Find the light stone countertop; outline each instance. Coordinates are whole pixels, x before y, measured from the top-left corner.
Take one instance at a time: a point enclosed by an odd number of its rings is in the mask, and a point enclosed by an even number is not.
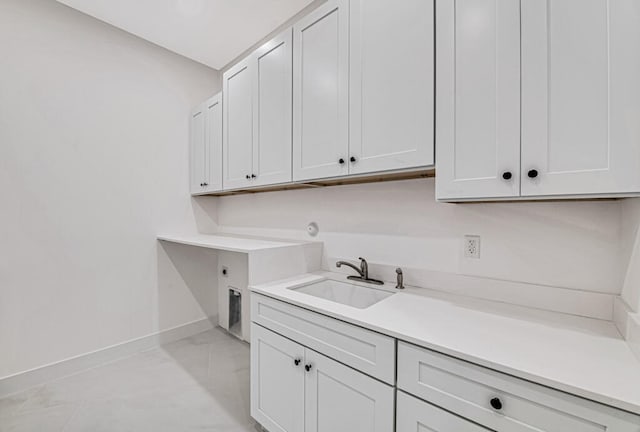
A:
[[[467,361],[575,395],[634,413],[640,414],[640,363],[619,333],[612,322],[568,315],[459,296],[422,288],[409,287],[403,291],[396,290],[387,282],[382,288],[397,293],[365,309],[359,309],[289,289],[326,279],[346,281],[345,275],[327,272],[316,272],[251,287],[251,291],[277,299]]]
[[[278,248],[295,246],[309,243],[300,241],[283,241],[221,234],[162,234],[157,236],[157,240],[206,248],[233,252],[248,253],[255,251]]]

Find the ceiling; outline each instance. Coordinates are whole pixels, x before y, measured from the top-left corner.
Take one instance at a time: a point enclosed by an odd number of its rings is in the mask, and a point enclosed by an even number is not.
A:
[[[297,13],[314,0],[58,0],[59,2],[172,51],[216,69],[220,69]]]

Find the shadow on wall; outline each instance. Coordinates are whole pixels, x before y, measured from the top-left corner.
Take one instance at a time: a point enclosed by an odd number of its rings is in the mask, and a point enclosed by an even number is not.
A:
[[[217,272],[218,260],[217,253],[212,250],[190,246],[176,244],[160,241],[157,249],[158,271],[157,304],[157,329],[161,331],[184,325],[197,320],[209,319],[213,326],[217,325],[217,312],[218,308],[217,289]]]
[[[198,232],[208,234],[212,234],[218,232],[217,209],[218,200],[213,197],[192,197],[191,200],[194,218]]]
[[[203,319],[209,319],[208,331],[181,339],[163,346],[163,350],[191,377],[192,383],[207,392],[211,410],[215,411],[222,429],[240,424],[250,430],[253,423],[249,411],[249,346],[218,327],[218,292],[217,281],[218,253],[213,250],[159,241],[158,249],[158,319],[157,326],[160,331]]]

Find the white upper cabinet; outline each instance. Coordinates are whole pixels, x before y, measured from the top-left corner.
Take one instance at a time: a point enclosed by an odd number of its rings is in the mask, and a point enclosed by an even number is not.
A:
[[[455,1],[437,0],[437,100],[436,104],[437,156],[437,197],[441,200],[615,196],[640,193],[640,94],[640,25],[640,13],[637,0],[520,0],[461,0]]]
[[[223,186],[222,182],[223,178],[222,164],[222,157],[223,153],[222,144],[223,139],[222,124],[222,93],[219,93],[205,102],[205,133],[207,145],[206,148],[206,155],[207,165],[205,169],[208,175],[205,187],[206,192],[212,192],[221,191]]]
[[[349,173],[353,174],[434,165],[434,0],[404,0],[400,2],[385,0],[350,0],[350,116]]]
[[[294,52],[293,57],[293,176],[294,180],[301,180],[339,176],[348,174],[348,145],[349,115],[348,111],[349,47],[349,37],[348,0],[330,0],[294,24],[293,31]]]
[[[191,193],[196,194],[216,192],[222,190],[222,94],[219,93],[202,104],[192,112],[190,128],[190,177]]]
[[[224,190],[260,186],[291,181],[292,124],[292,53],[291,30],[289,29],[266,44],[224,73]]]
[[[497,197],[515,197],[519,195],[520,179],[520,9],[518,0],[437,0],[436,69],[436,139],[437,169],[436,186],[438,199],[451,199]]]
[[[252,177],[252,168],[253,146],[253,101],[252,97],[253,79],[253,69],[250,57],[240,62],[223,74],[223,90],[224,94],[223,107],[223,181],[224,189],[233,189],[250,185]]]
[[[190,188],[192,194],[196,194],[204,192],[206,177],[206,158],[205,121],[204,104],[200,104],[191,114],[190,121]]]
[[[252,173],[257,177],[252,181],[253,186],[288,182],[292,179],[292,31],[288,30],[264,45],[254,53],[255,77],[253,81],[253,116],[253,168]]]
[[[640,9],[637,0],[522,0],[522,196],[625,193],[640,191]]]
[[[266,429],[273,432],[392,432],[394,428],[394,388],[331,359],[254,323],[251,332],[251,415]]]

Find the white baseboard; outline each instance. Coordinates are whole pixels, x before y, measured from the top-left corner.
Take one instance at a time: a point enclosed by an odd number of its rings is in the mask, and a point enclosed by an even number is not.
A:
[[[217,325],[218,319],[216,315],[135,339],[53,363],[5,377],[0,378],[0,398],[67,376],[125,357],[168,343],[206,331]]]

